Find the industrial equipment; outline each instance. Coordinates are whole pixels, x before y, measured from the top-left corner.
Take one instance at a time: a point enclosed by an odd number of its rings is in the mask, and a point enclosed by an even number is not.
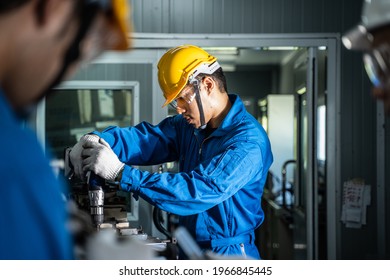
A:
[[[130,195],[132,194],[120,190],[119,185],[114,182],[110,182],[103,179],[91,172],[87,173],[87,181],[85,182],[75,177],[70,164],[68,155],[70,151],[68,147],[65,152],[65,167],[64,171],[70,187],[69,194],[69,200],[73,201],[77,209],[73,209],[73,219],[77,221],[77,226],[73,226],[75,230],[77,253],[76,258],[85,259],[134,259],[155,258],[177,259],[177,251],[173,239],[167,230],[164,231],[168,238],[163,240],[148,234],[140,227],[133,226],[127,217],[128,209],[131,202]],[[133,247],[134,246],[140,247],[141,245],[145,245],[144,252],[131,250],[125,251],[117,248],[125,246]],[[156,216],[155,223],[162,224]],[[100,250],[93,246],[101,246]],[[137,243],[136,246],[132,241]]]

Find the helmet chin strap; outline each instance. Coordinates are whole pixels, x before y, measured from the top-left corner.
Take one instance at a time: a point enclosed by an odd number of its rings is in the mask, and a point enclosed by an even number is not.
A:
[[[198,107],[200,115],[200,125],[199,130],[200,128],[202,130],[206,128],[207,124],[205,121],[204,112],[202,103],[200,95],[200,86],[198,82],[198,81],[194,82],[193,83],[195,90],[195,97]]]

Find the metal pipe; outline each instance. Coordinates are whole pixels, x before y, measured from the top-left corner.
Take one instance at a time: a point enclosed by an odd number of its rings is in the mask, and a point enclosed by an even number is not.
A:
[[[296,160],[287,160],[287,161],[283,163],[282,168],[282,204],[284,208],[287,208],[286,198],[287,184],[287,167],[289,164],[296,163]]]

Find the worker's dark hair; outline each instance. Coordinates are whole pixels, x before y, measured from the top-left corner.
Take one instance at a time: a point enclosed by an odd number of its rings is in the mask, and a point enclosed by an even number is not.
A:
[[[6,0],[0,0],[0,15],[11,11],[15,9],[19,8],[24,5],[31,1],[32,0],[10,0],[12,1]],[[38,20],[38,22],[42,22],[43,18],[43,11],[46,0],[39,0],[36,7],[36,11]]]
[[[226,78],[223,71],[221,67],[220,67],[212,74],[199,74],[196,78],[196,79],[201,80],[205,77],[208,76],[213,78],[216,82],[218,86],[218,88],[221,92],[225,92],[228,93],[227,84]]]

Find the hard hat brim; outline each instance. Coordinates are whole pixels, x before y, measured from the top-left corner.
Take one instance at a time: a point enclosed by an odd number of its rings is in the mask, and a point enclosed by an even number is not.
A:
[[[166,98],[166,100],[162,107],[164,107],[171,103],[172,101],[176,99],[176,97],[180,94],[181,90],[183,90],[186,85],[184,85],[180,88],[176,90],[178,91],[174,94],[171,94],[169,98]]]

